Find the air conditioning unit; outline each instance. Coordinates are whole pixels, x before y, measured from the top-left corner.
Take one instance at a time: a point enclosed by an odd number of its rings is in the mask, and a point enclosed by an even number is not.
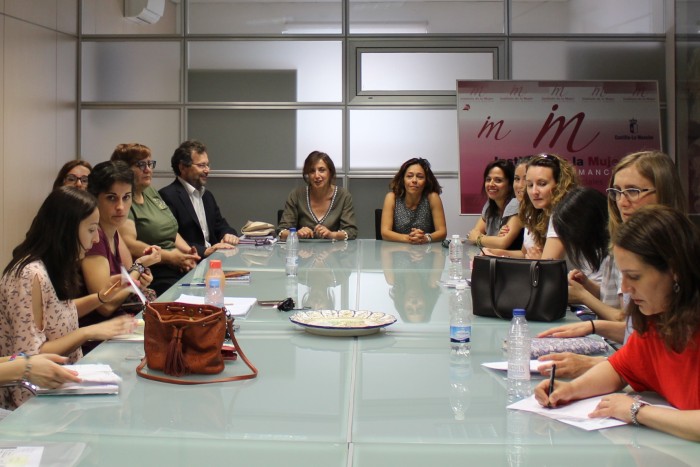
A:
[[[161,18],[164,12],[165,4],[165,0],[124,0],[124,15],[126,19],[141,24],[154,24]]]

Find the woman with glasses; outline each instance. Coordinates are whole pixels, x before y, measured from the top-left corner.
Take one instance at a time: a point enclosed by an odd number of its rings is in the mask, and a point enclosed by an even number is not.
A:
[[[82,296],[82,285],[78,271],[78,263],[92,246],[99,241],[98,232],[99,213],[94,196],[85,191],[70,187],[60,187],[49,194],[34,219],[23,242],[13,250],[11,260],[4,270],[0,282],[0,355],[52,353],[68,357],[68,363],[76,363],[82,356],[80,345],[90,340],[104,340],[117,335],[131,333],[135,324],[133,317],[123,316],[82,328],[78,328],[78,319],[117,297],[123,287],[119,276],[112,276],[93,294]],[[11,410],[26,400],[28,394],[17,389],[0,391],[0,405]]]
[[[626,311],[631,318],[634,330],[627,343],[619,351],[584,374],[570,382],[554,381],[553,392],[549,391],[550,381],[543,381],[535,388],[535,397],[542,406],[557,407],[574,401],[598,395],[604,395],[589,417],[612,417],[630,424],[641,425],[693,441],[700,441],[700,263],[700,234],[685,214],[667,206],[645,206],[626,217],[613,236],[613,253],[622,277],[621,289],[631,297]],[[636,392],[655,391],[670,403],[671,407],[651,406],[639,397],[620,392],[628,385]],[[651,188],[638,186],[634,190]]]
[[[72,186],[81,189],[86,190],[88,185],[88,177],[92,169],[91,165],[87,161],[75,159],[68,162],[60,169],[54,182],[53,187],[54,190],[62,186]]]
[[[335,166],[328,154],[318,151],[313,151],[306,158],[303,169],[304,187],[296,189],[289,194],[278,228],[280,239],[285,240],[289,233],[289,228],[296,227],[299,238],[306,239],[315,238],[319,239],[348,240],[356,239],[358,231],[355,216],[352,197],[349,191],[335,184],[336,174]]]
[[[151,157],[151,150],[145,146],[137,143],[117,145],[111,157],[111,161],[123,161],[130,167],[134,175],[134,181],[131,207],[128,214],[128,218],[118,230],[133,257],[140,257],[150,250],[153,245],[160,248],[161,262],[150,267],[153,277],[150,287],[159,295],[163,293],[186,273],[195,267],[199,258],[195,248],[187,244],[178,233],[178,224],[167,205],[151,185],[156,162]]]
[[[649,204],[658,204],[672,207],[683,213],[687,212],[686,201],[675,165],[667,154],[657,151],[644,151],[627,155],[614,167],[607,191],[608,197],[608,234],[613,239],[617,231],[632,214],[642,207]],[[631,331],[631,327],[626,326],[623,309],[627,306],[629,298],[624,296],[621,290],[621,277],[613,257],[610,254],[602,266],[602,279],[599,284],[589,278],[579,270],[574,270],[569,273],[569,303],[585,305],[601,319],[554,327],[542,333],[537,337],[580,337],[592,334],[597,334],[619,343],[625,342]],[[553,360],[557,365],[557,373],[564,377],[573,377],[583,373],[604,358],[564,353],[541,356],[540,360]],[[548,373],[548,366],[539,367],[542,374]]]
[[[381,234],[383,240],[416,244],[428,244],[434,241],[439,242],[446,238],[447,232],[444,209],[440,196],[442,189],[431,169],[429,161],[423,158],[412,158],[403,163],[393,178],[390,184],[390,192],[386,195],[384,200],[381,220]]]
[[[81,262],[82,275],[88,293],[95,293],[110,276],[121,274],[122,266],[127,268],[133,280],[140,285],[142,291],[149,301],[156,300],[155,291],[147,288],[154,278],[149,268],[160,261],[160,247],[151,245],[135,262],[117,229],[125,224],[131,206],[134,180],[133,172],[126,163],[119,161],[106,161],[96,165],[89,177],[88,191],[96,197],[100,215],[99,226],[99,242],[92,246]],[[113,300],[98,307],[95,311],[80,318],[79,323],[81,327],[101,322],[111,317],[140,311],[140,302],[138,297],[128,289],[117,293]],[[95,347],[99,342],[91,342],[82,346],[84,354]],[[136,303],[137,307],[125,308],[124,304]]]
[[[489,255],[539,259],[561,259],[565,257],[565,248],[562,242],[558,237],[550,221],[550,217],[553,210],[570,189],[578,186],[578,179],[572,165],[559,156],[550,154],[541,154],[530,157],[526,169],[526,194],[520,204],[519,216],[525,228],[523,242],[521,250],[509,250],[488,248],[483,251]]]
[[[522,238],[521,234],[523,226],[518,215],[519,207],[519,200],[515,197],[514,188],[514,165],[507,160],[499,159],[488,163],[484,171],[484,190],[487,200],[482,210],[482,214],[475,227],[467,236],[467,240],[479,247],[484,247],[506,249],[520,249],[522,245]]]

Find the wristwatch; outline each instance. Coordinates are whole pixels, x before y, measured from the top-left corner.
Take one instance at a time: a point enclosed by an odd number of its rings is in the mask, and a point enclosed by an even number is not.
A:
[[[648,403],[643,401],[639,398],[636,398],[630,408],[630,413],[633,424],[639,426],[639,423],[637,419],[638,414],[640,409],[645,406],[649,405]]]

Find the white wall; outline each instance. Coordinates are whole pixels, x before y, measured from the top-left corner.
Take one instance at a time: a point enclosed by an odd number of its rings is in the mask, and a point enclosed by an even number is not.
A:
[[[0,5],[0,162],[3,171],[0,177],[0,192],[2,196],[0,203],[0,264],[2,268],[9,262],[12,250],[23,238],[39,206],[49,192],[58,169],[67,161],[76,157],[77,75],[77,0],[4,0]]]

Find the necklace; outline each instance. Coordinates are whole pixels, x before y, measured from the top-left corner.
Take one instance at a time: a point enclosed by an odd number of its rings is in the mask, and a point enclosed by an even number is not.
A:
[[[330,213],[333,207],[336,197],[338,188],[339,187],[335,186],[332,198],[328,209],[322,218],[318,219],[311,207],[310,201],[309,186],[306,186],[306,194],[307,206],[310,213],[314,221],[318,224],[322,224]]]

